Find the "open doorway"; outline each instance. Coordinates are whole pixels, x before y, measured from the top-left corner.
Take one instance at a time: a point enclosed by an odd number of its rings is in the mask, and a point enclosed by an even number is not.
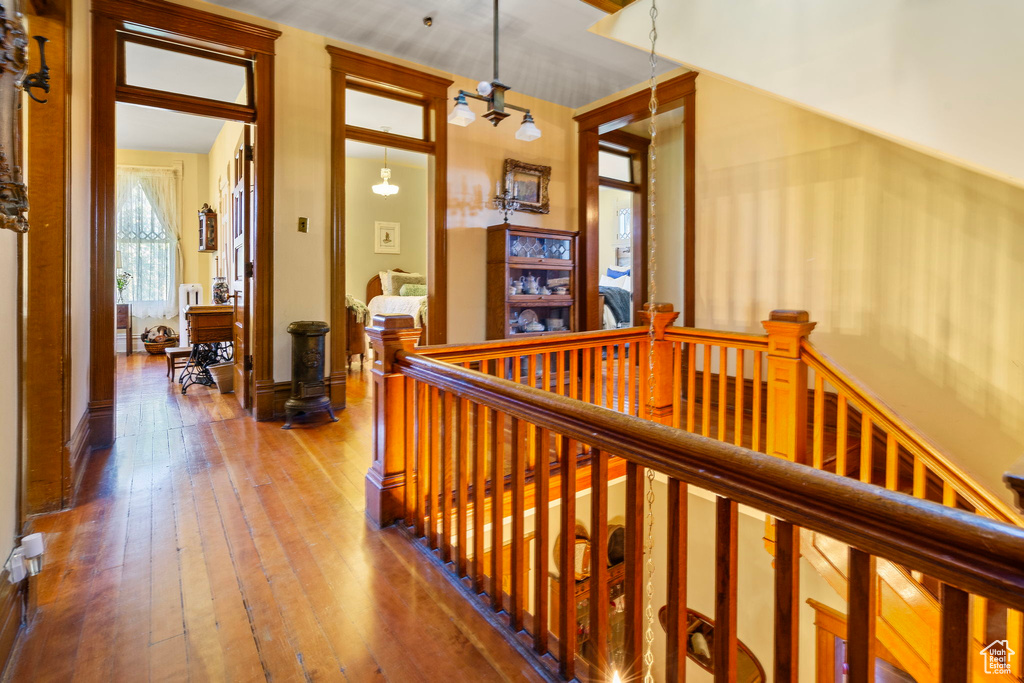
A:
[[[272,269],[273,47],[278,32],[236,21],[227,25],[222,17],[190,8],[148,6],[142,14],[133,3],[114,0],[94,9],[93,34],[92,198],[94,209],[90,402],[91,443],[97,447],[109,446],[116,436],[115,327],[124,327],[124,351],[138,344],[137,336],[159,320],[176,320],[179,338],[188,322],[180,319],[179,285],[196,284],[202,287],[201,303],[209,304],[216,274],[238,282],[230,309],[230,325],[238,330],[230,344],[239,405],[246,410],[254,408],[257,418],[272,418],[272,301],[270,287]],[[164,162],[143,164],[143,153],[176,152],[159,146],[170,140],[174,130],[219,141],[206,149],[207,160],[203,172],[196,157],[187,170],[184,156],[176,172]],[[240,217],[238,241],[219,225],[213,238],[218,245],[196,256],[201,204],[219,207],[230,218],[232,210]],[[127,288],[133,310],[129,314],[117,308],[118,278],[130,267],[136,270],[128,281],[121,277],[121,304]],[[242,199],[222,207],[229,188],[241,185]],[[127,143],[117,139],[134,127],[141,140]],[[154,190],[157,175],[166,187],[179,187],[178,194]],[[231,160],[208,160],[215,147]],[[202,144],[176,154],[203,155]],[[134,177],[126,174],[119,166],[137,166]],[[261,411],[259,388],[268,388]],[[187,208],[186,188],[196,187]],[[133,228],[124,212],[135,211]],[[241,246],[242,259],[233,254],[236,243]],[[231,181],[222,182],[221,168]]]

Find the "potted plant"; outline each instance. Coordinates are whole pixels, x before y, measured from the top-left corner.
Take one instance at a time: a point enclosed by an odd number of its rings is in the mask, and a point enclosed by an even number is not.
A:
[[[132,274],[125,271],[120,271],[116,277],[116,284],[118,292],[118,301],[119,303],[123,302],[123,291],[128,285],[133,278]]]

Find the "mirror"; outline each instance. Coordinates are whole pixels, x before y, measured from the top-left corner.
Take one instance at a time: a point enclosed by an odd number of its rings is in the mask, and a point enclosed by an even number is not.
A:
[[[708,672],[713,674],[713,655],[715,639],[714,634],[714,622],[694,610],[687,609],[687,656]],[[766,679],[764,670],[747,646],[738,641],[736,683],[763,683]],[[667,632],[667,623],[668,613],[666,604],[659,611],[659,621],[663,629]]]

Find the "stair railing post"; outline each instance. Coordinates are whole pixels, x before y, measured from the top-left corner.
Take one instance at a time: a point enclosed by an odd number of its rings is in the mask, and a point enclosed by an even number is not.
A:
[[[649,396],[638,396],[642,409],[642,413],[647,419],[665,424],[671,424],[673,405],[673,355],[672,342],[665,340],[666,329],[680,316],[671,303],[655,303],[653,312],[654,324],[654,368],[653,405],[649,405]],[[642,310],[638,311],[638,318],[640,325],[649,327],[652,313],[649,303],[645,303]],[[648,360],[645,356],[639,359],[640,372],[649,373]]]
[[[405,477],[405,420],[413,417],[405,415],[405,377],[393,369],[396,353],[400,350],[412,352],[421,333],[410,316],[388,316],[378,315],[373,318],[371,327],[365,328],[374,350],[372,401],[373,428],[372,443],[373,460],[365,478],[365,492],[366,514],[379,527],[387,526],[403,516]]]
[[[817,323],[809,322],[809,314],[805,311],[777,310],[771,312],[769,320],[762,322],[769,339],[767,370],[767,453],[805,464],[810,463],[807,455],[808,405],[807,366],[801,357],[801,341],[811,333]]]

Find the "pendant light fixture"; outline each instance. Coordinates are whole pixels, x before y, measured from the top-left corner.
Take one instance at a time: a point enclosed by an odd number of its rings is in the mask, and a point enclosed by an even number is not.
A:
[[[382,182],[371,187],[372,191],[376,194],[380,195],[386,198],[399,192],[399,187],[389,182],[391,175],[391,171],[388,165],[387,156],[387,146],[384,149],[384,166],[381,168],[380,175]],[[382,131],[386,133],[390,132],[390,127],[382,127]]]
[[[511,114],[505,108],[518,111],[524,114],[521,125],[515,135],[516,139],[528,142],[539,138],[542,134],[528,109],[505,102],[505,94],[510,88],[499,81],[499,0],[494,0],[493,45],[494,74],[491,82],[481,81],[477,87],[477,93],[460,90],[454,99],[456,103],[448,117],[449,123],[465,127],[470,125],[477,117],[468,105],[467,97],[488,103],[488,109],[483,116],[496,126]]]

